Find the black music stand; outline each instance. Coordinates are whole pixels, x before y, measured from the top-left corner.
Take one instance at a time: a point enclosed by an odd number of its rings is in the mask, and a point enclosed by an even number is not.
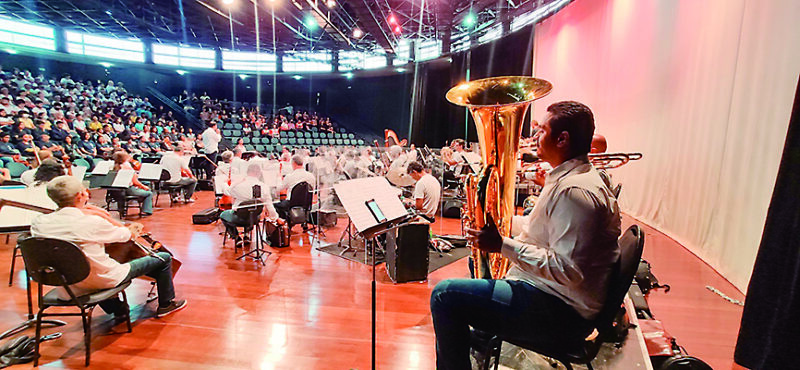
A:
[[[380,235],[404,225],[412,218],[401,202],[396,188],[392,187],[384,177],[370,177],[339,182],[334,187],[339,198],[358,234],[363,237],[372,255],[371,310],[371,368],[376,370],[376,282],[375,247],[378,242],[376,238]]]

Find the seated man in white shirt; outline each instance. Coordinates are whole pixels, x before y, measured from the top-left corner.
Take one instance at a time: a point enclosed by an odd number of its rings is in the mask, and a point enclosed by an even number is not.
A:
[[[142,232],[142,225],[134,222],[126,227],[112,218],[106,211],[88,204],[89,192],[76,177],[65,175],[54,178],[47,184],[47,194],[59,208],[55,212],[38,216],[31,222],[31,234],[35,237],[53,238],[73,242],[82,249],[90,265],[90,274],[86,279],[69,287],[78,296],[97,290],[112,288],[139,276],[146,275],[155,279],[157,285],[159,306],[156,312],[156,317],[162,317],[182,309],[186,304],[186,300],[176,300],[172,279],[171,256],[167,253],[157,253],[157,257],[149,256],[140,258],[121,264],[114,260],[106,253],[104,244],[123,242],[135,239]],[[123,319],[129,314],[129,309],[116,297],[100,303],[101,309]],[[60,292],[62,297],[68,299],[64,292]]]
[[[278,188],[278,192],[286,191],[286,199],[275,203],[274,206],[280,216],[285,219],[288,218],[288,214],[291,197],[291,193],[296,184],[303,182],[308,183],[313,190],[316,186],[316,179],[314,175],[304,169],[304,158],[299,155],[294,155],[291,160],[292,172],[286,175]]]
[[[544,188],[520,235],[514,239],[501,236],[496,227],[488,226],[480,230],[467,230],[470,241],[484,252],[500,253],[511,261],[511,267],[503,279],[448,279],[436,285],[431,297],[431,308],[436,335],[437,369],[467,369],[471,367],[469,358],[470,328],[509,338],[530,341],[582,341],[592,330],[592,321],[603,308],[614,263],[619,255],[620,215],[616,199],[587,158],[594,129],[594,120],[590,108],[576,102],[560,102],[547,107],[548,114],[538,134],[538,156],[554,167],[546,176]]]
[[[233,197],[233,205],[231,210],[227,210],[221,213],[220,218],[226,227],[227,231],[236,244],[237,249],[243,244],[248,242],[249,232],[245,229],[245,238],[244,240],[239,236],[237,227],[247,226],[248,220],[240,219],[237,215],[237,211],[243,204],[243,202],[255,200],[264,206],[262,216],[270,220],[275,221],[279,219],[278,214],[273,205],[269,187],[261,180],[262,173],[260,165],[256,163],[252,163],[247,167],[246,177],[232,183],[230,187],[224,187],[223,194]]]
[[[170,178],[166,183],[181,185],[183,192],[183,200],[186,202],[193,202],[192,196],[195,190],[197,184],[197,180],[189,168],[187,162],[181,156],[184,147],[179,143],[174,146],[174,151],[166,151],[159,162],[170,174]]]
[[[216,169],[215,173],[215,177],[224,177],[226,180],[230,177],[235,176],[239,174],[239,169],[233,166],[232,164],[234,156],[233,152],[227,150],[221,154],[222,163],[221,161]]]
[[[431,175],[418,161],[410,162],[407,168],[407,172],[416,182],[413,193],[414,200],[412,204],[419,213],[423,217],[430,222],[434,222],[441,197],[441,186],[436,178]]]

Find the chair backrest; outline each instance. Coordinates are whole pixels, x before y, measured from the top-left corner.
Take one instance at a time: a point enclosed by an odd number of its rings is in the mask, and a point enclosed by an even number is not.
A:
[[[595,320],[595,327],[602,334],[612,329],[612,323],[614,318],[619,310],[626,295],[633,281],[634,276],[638,268],[643,251],[644,243],[644,234],[638,225],[632,225],[625,232],[619,240],[620,254],[618,259],[614,266],[612,274],[609,283],[606,301],[603,308]]]
[[[235,211],[236,217],[242,220],[247,220],[248,225],[253,225],[258,222],[263,211],[264,205],[262,200],[256,199],[251,200],[243,201]]]
[[[90,274],[90,266],[82,250],[72,242],[49,238],[30,237],[17,241],[20,247],[27,272],[33,280],[43,285],[60,286],[75,284],[85,279]]]
[[[6,166],[6,167],[9,171],[10,176],[13,178],[19,178],[23,172],[27,171],[28,167],[21,163],[13,162],[9,162]]]
[[[304,181],[295,185],[291,190],[291,195],[289,203],[289,207],[301,207],[306,210],[309,210],[311,207],[313,197],[312,197],[310,184]]]

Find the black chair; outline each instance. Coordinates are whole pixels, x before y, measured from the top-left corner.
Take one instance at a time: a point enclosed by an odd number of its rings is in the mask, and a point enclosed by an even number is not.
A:
[[[305,230],[308,224],[313,200],[312,189],[310,184],[304,181],[297,184],[291,189],[291,197],[289,201],[289,208],[287,218],[289,233],[290,238],[293,225],[301,224]]]
[[[28,238],[19,242],[27,273],[30,278],[38,283],[37,293],[39,310],[36,316],[36,325],[34,366],[38,366],[39,348],[41,333],[42,318],[48,316],[81,316],[83,324],[85,348],[85,365],[89,367],[91,348],[91,316],[94,308],[98,303],[121,294],[127,308],[127,298],[124,290],[129,286],[130,282],[123,283],[116,287],[98,291],[77,297],[69,286],[77,283],[89,276],[90,266],[86,257],[79,247],[72,243],[62,240],[46,238]],[[58,298],[56,288],[43,295],[43,285],[63,287],[71,299],[65,301]],[[44,313],[49,307],[63,307],[74,306],[80,308],[80,313]],[[129,314],[126,321],[128,332],[132,331]]]
[[[178,184],[174,184],[166,182],[172,178],[169,173],[166,169],[162,169],[161,177],[159,181],[155,182],[153,189],[155,191],[156,197],[154,204],[156,207],[158,204],[159,195],[163,193],[169,194],[170,202],[170,208],[175,201],[175,200],[182,190],[183,186]]]
[[[116,211],[118,211],[121,219],[126,218],[128,209],[132,202],[139,211],[138,216],[142,218],[142,206],[147,196],[142,196],[127,194],[125,189],[113,188],[106,188],[106,208],[108,211],[112,211],[111,206],[112,203],[116,204]]]
[[[589,370],[593,370],[591,362],[596,356],[603,342],[602,338],[608,338],[615,329],[615,319],[623,308],[623,301],[632,283],[642,255],[644,244],[644,234],[638,225],[631,225],[619,240],[620,255],[615,264],[609,283],[609,288],[606,300],[602,310],[594,320],[594,327],[599,334],[590,339],[578,338],[574,340],[550,340],[533,343],[496,336],[491,339],[487,350],[483,368],[488,370],[492,358],[495,358],[495,370],[499,365],[501,345],[504,341],[540,354],[562,363],[568,370],[572,370],[572,363],[585,364]]]

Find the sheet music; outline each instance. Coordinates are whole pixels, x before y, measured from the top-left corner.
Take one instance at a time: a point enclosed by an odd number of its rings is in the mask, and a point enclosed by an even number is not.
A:
[[[276,166],[265,170],[262,172],[264,184],[271,188],[276,188],[281,184],[280,168]]]
[[[114,162],[109,160],[104,161],[98,162],[92,172],[92,175],[107,175],[108,173],[113,167]]]
[[[24,203],[51,209],[55,210],[58,206],[46,195],[46,186],[42,185],[33,187],[17,186],[0,186],[0,198]],[[13,227],[27,227],[35,217],[42,214],[41,212],[23,209],[7,205],[0,208],[0,228]]]
[[[72,166],[71,171],[72,169],[72,176],[76,178],[82,182],[85,177],[85,175],[87,171],[87,168],[82,166]]]
[[[406,216],[408,213],[399,198],[396,188],[392,187],[384,177],[370,177],[343,181],[334,185],[336,193],[354,225],[359,232],[363,231],[379,224],[366,205],[367,201],[374,199],[380,209],[388,221],[392,221]]]
[[[153,163],[142,163],[139,173],[139,180],[160,180],[163,167],[162,165]]]
[[[131,186],[133,182],[133,178],[135,174],[134,170],[121,169],[117,173],[112,184],[109,186],[114,187],[123,188],[127,188]]]

